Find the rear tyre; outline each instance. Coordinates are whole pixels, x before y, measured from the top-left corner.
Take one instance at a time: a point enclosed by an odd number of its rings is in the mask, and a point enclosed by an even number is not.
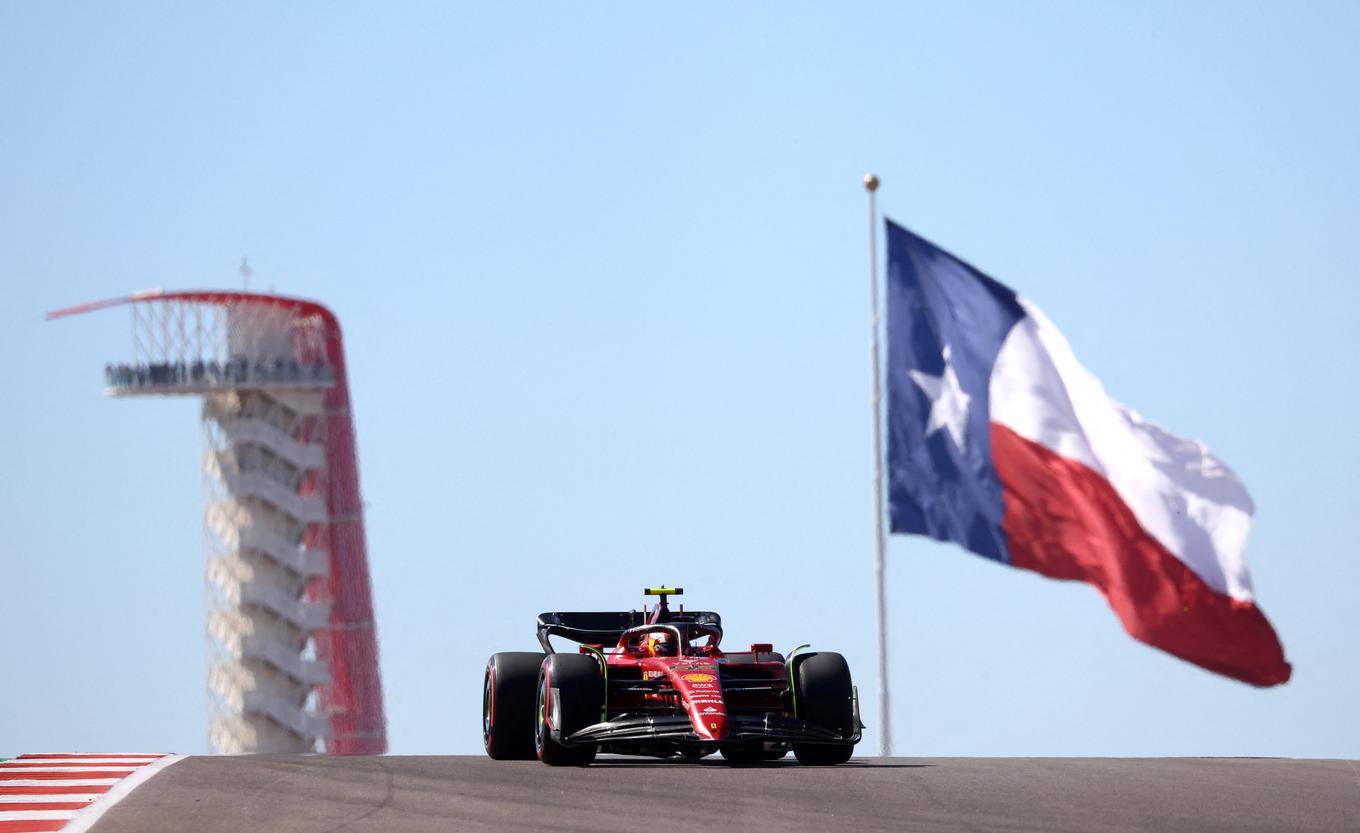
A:
[[[794,674],[798,717],[843,736],[851,736],[855,731],[853,705],[853,687],[848,665],[841,654],[832,652],[819,652],[796,658]],[[853,751],[854,743],[820,744],[795,743],[793,747],[795,756],[800,763],[806,765],[836,765],[848,761]]]
[[[597,747],[593,745],[566,746],[553,738],[552,725],[558,726],[558,737],[564,738],[601,720],[605,692],[599,664],[594,656],[578,654],[551,654],[544,660],[537,681],[535,716],[534,751],[541,762],[556,766],[586,766],[596,757]]]
[[[537,680],[544,654],[536,652],[504,652],[495,654],[489,659],[484,676],[483,717],[484,748],[490,758],[498,760],[524,760],[534,758],[534,705]]]

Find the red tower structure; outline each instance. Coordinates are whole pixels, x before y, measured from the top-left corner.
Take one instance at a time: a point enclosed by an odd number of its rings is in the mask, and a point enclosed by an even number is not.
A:
[[[386,731],[353,421],[341,330],[334,313],[316,301],[252,292],[155,290],[55,311],[50,320],[117,306],[132,309],[133,360],[106,366],[106,393],[116,397],[144,395],[202,395],[208,440],[205,471],[219,499],[209,494],[204,517],[208,536],[209,629],[221,661],[210,664],[209,691],[221,713],[209,731],[213,746],[220,752],[311,751],[318,748],[338,756],[385,753]]]

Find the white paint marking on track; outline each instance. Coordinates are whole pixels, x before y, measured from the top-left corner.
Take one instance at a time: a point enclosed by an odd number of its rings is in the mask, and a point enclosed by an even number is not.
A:
[[[40,821],[73,819],[79,810],[41,810],[37,811],[23,810],[16,811],[0,810],[0,821]]]
[[[53,772],[76,773],[84,775],[96,776],[111,772],[118,772],[144,768],[139,766],[127,766],[123,765],[121,769],[117,766],[92,768],[87,766],[49,766],[5,767],[0,764],[0,772],[7,773],[44,773]]]
[[[0,786],[9,787],[38,787],[42,786],[51,787],[92,786],[111,786],[118,783],[122,780],[127,780],[134,777],[137,773],[127,779],[111,778],[69,779],[40,780],[36,779],[20,779],[0,781]]]
[[[166,753],[28,753],[16,756],[15,761],[44,761],[50,758],[79,758],[87,755],[96,754],[102,758],[140,758],[144,761],[167,757]]]
[[[0,807],[16,804],[26,803],[91,802],[97,798],[98,794],[79,793],[75,794],[19,795],[0,795]]]
[[[17,765],[34,764],[49,766],[74,766],[104,764],[125,764],[133,767],[154,763],[156,759],[141,757],[128,757],[110,756],[95,758],[40,758],[18,759],[0,762],[0,768],[13,767]]]
[[[130,775],[117,782],[115,786],[88,807],[82,810],[62,829],[62,833],[85,833],[110,809],[143,783],[167,767],[185,758],[181,754],[161,758],[151,765],[139,768]]]

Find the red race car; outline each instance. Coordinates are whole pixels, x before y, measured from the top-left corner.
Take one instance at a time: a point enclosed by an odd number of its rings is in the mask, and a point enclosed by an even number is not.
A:
[[[483,720],[484,746],[491,759],[538,759],[550,765],[587,765],[600,752],[697,760],[716,751],[733,763],[778,760],[791,749],[801,764],[832,765],[847,762],[862,734],[857,692],[844,657],[839,653],[793,651],[787,659],[768,644],[752,644],[749,651],[725,652],[719,648],[723,633],[718,613],[669,609],[668,597],[683,594],[683,588],[648,588],[643,593],[660,598],[652,611],[543,613],[538,617],[537,635],[544,652],[503,652],[491,656],[484,677]],[[553,634],[581,644],[578,653],[556,653],[549,639]]]

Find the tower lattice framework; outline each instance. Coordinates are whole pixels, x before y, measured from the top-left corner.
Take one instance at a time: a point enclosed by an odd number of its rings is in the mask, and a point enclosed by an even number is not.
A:
[[[124,304],[132,310],[132,359],[105,367],[106,393],[112,396],[199,395],[203,400],[207,622],[210,650],[208,689],[211,747],[220,753],[324,751],[333,754],[379,754],[387,747],[354,434],[340,328],[332,312],[316,302],[248,292],[164,292],[160,290],[54,312],[56,318]]]

